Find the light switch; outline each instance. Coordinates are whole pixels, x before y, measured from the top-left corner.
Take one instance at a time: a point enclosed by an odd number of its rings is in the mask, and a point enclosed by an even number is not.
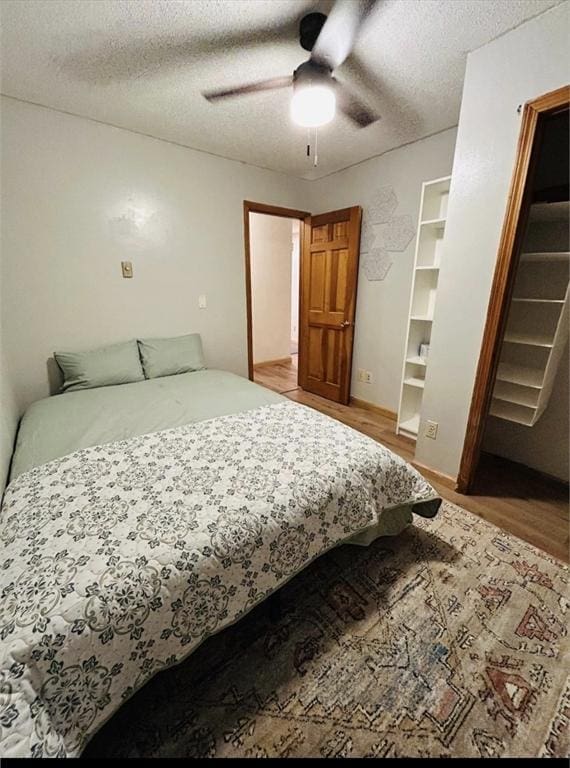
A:
[[[133,278],[133,271],[132,262],[128,261],[122,261],[121,264],[122,270],[122,274],[123,278]]]
[[[199,295],[198,304],[199,308],[202,309],[206,308],[207,304],[206,295],[201,294],[203,295]]]

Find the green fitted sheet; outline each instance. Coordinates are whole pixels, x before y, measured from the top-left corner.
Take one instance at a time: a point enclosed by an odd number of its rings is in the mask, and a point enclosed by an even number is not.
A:
[[[239,376],[219,370],[201,370],[192,372],[119,385],[64,393],[35,402],[27,410],[20,425],[11,470],[11,479],[35,467],[83,448],[104,444],[207,419],[248,410],[281,401],[282,396]],[[402,531],[412,520],[411,508],[406,506],[385,511],[381,514],[377,525],[353,538],[352,543],[366,545],[379,536],[393,536]]]
[[[83,448],[108,443],[207,419],[239,412],[281,401],[281,396],[246,379],[227,372],[216,370],[201,370],[188,373],[158,378],[132,383],[60,394],[33,403],[25,413],[19,429],[11,471],[11,479],[35,467]]]

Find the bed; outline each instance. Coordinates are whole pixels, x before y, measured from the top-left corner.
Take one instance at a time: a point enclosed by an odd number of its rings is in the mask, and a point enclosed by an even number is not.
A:
[[[346,542],[366,544],[378,536],[399,533],[415,514],[435,516],[441,499],[418,471],[378,443],[330,418],[227,372],[203,370],[184,374],[54,396],[33,404],[22,419],[0,521],[0,563],[2,598],[0,609],[0,756],[79,756],[87,741],[116,710],[154,674],[181,661],[210,635],[233,623],[328,549]]]

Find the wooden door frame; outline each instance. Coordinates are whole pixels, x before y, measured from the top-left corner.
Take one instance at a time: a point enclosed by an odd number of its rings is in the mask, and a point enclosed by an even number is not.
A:
[[[517,267],[519,253],[527,221],[531,190],[527,188],[527,181],[533,172],[538,146],[537,136],[541,126],[540,118],[570,106],[570,86],[564,86],[528,102],[524,106],[515,163],[501,236],[472,398],[457,483],[457,490],[461,493],[469,493],[473,483],[479,460],[486,421],[488,414]]]
[[[292,219],[300,220],[299,245],[299,263],[302,264],[304,236],[304,219],[312,214],[308,212],[244,200],[243,205],[244,230],[245,267],[246,306],[247,328],[248,374],[248,378],[253,381],[254,377],[253,348],[252,288],[251,281],[251,259],[249,213],[257,213]],[[299,295],[299,314],[301,304]],[[299,278],[299,294],[301,281]]]

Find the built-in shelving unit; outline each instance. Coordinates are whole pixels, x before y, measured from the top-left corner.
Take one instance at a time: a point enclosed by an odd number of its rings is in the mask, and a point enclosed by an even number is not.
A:
[[[429,358],[420,357],[420,346],[430,342],[439,275],[450,185],[450,177],[445,177],[422,184],[421,200],[415,251],[414,268],[411,291],[408,328],[402,375],[402,380],[397,427],[397,433],[416,439],[419,430],[422,398]]]
[[[518,268],[490,409],[490,415],[530,427],[536,423],[547,406],[562,353],[568,338],[570,252],[555,250],[524,252],[524,245]],[[568,226],[570,211],[570,202],[536,204],[530,207],[529,224],[564,222]]]

